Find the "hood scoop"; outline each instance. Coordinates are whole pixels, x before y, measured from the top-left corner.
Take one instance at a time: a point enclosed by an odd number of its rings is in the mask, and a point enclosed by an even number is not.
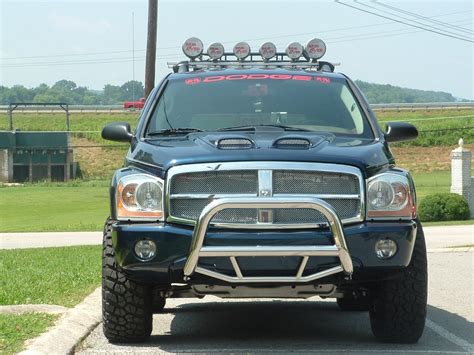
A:
[[[309,139],[298,137],[285,137],[276,140],[273,145],[275,148],[284,149],[308,149],[311,147],[311,143]]]
[[[223,138],[216,141],[216,145],[218,149],[227,150],[249,149],[254,148],[254,144],[253,141],[247,138],[239,137],[235,137],[231,138]]]

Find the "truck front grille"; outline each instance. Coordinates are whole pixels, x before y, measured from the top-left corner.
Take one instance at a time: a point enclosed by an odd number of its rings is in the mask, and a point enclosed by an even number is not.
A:
[[[336,211],[343,223],[361,221],[363,202],[363,191],[362,178],[359,170],[353,167],[330,164],[279,162],[244,162],[240,163],[226,163],[198,164],[179,166],[170,169],[167,182],[168,222],[192,224],[197,220],[205,206],[215,199],[226,197],[252,197],[261,196],[266,197],[299,196],[320,198],[330,204]],[[327,223],[325,218],[320,212],[310,209],[277,209],[269,210],[247,209],[228,209],[220,212],[213,218],[212,224],[221,226],[240,225],[245,228],[277,228],[281,227],[296,228],[308,227],[310,225]]]

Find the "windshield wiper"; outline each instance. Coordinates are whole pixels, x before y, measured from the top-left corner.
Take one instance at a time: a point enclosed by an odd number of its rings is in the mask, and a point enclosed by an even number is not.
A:
[[[164,135],[162,136],[181,134],[185,134],[195,132],[203,132],[204,130],[197,128],[171,128],[169,129],[164,129],[147,133],[147,136],[155,136]]]
[[[251,130],[255,131],[257,127],[272,127],[281,128],[287,131],[309,131],[311,130],[296,127],[276,124],[262,124],[258,125],[248,126],[244,126],[228,127],[219,129],[216,131],[231,131],[236,130],[234,131],[243,130]]]

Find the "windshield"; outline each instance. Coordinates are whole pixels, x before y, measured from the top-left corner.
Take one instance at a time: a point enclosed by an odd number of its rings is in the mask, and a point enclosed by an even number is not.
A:
[[[332,133],[338,135],[348,135],[363,138],[374,138],[367,121],[345,79],[328,77],[319,75],[255,74],[235,74],[231,75],[199,76],[188,78],[170,80],[159,100],[148,126],[147,133],[171,130],[182,128],[210,131],[235,127],[251,127],[265,125],[275,125],[304,130]]]

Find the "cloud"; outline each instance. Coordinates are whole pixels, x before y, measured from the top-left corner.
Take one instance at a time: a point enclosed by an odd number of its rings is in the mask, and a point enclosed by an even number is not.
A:
[[[110,22],[103,18],[95,19],[88,18],[84,18],[77,16],[63,14],[56,11],[53,11],[48,14],[48,22],[57,30],[63,32],[77,32],[85,34],[94,35],[100,35],[111,30],[112,26]]]

